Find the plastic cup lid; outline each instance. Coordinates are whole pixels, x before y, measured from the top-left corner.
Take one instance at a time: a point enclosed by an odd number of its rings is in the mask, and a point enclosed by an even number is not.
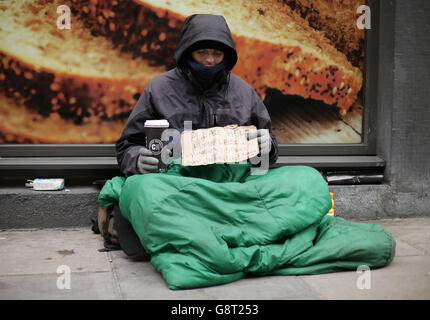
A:
[[[146,120],[144,126],[147,127],[169,127],[169,122],[165,119],[160,119],[158,120]]]

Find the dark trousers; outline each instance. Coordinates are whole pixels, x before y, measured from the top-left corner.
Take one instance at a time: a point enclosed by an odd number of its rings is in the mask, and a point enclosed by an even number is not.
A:
[[[144,249],[138,237],[131,224],[127,219],[122,216],[121,211],[117,203],[114,206],[115,219],[114,217],[114,228],[117,232],[121,248],[128,256],[141,260],[149,260],[150,258]]]

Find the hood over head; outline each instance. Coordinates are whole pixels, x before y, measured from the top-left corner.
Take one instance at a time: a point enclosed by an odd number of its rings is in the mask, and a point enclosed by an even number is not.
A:
[[[190,53],[197,48],[201,48],[201,45],[222,50],[225,54],[224,59],[226,63],[226,68],[229,72],[233,68],[236,63],[238,58],[234,42],[233,41],[230,30],[224,17],[219,15],[203,14],[195,14],[186,18],[182,29],[181,36],[174,55],[174,58],[178,66],[182,66]]]

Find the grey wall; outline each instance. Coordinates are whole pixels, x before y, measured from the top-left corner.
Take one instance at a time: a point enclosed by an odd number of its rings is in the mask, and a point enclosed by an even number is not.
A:
[[[379,52],[377,126],[377,153],[386,160],[385,185],[371,188],[361,187],[348,192],[348,188],[343,188],[339,191],[347,193],[341,199],[343,207],[350,209],[345,211],[345,216],[364,217],[373,211],[375,218],[392,217],[430,216],[430,77],[430,0],[381,0],[380,22],[377,26],[379,33]],[[367,195],[366,201],[360,201],[360,195]],[[353,197],[352,191],[358,196]]]
[[[400,191],[413,192],[423,196],[426,192],[429,197],[430,179],[430,86],[430,0],[397,0],[396,4],[394,24],[394,65],[393,102],[391,132],[391,138],[390,177],[393,187]]]
[[[330,186],[335,198],[335,215],[350,219],[362,220],[366,219],[401,218],[423,216],[430,216],[430,16],[430,0],[379,0],[380,12],[372,12],[372,16],[379,14],[379,19],[374,19],[372,25],[372,38],[377,32],[379,47],[378,63],[373,68],[378,68],[377,79],[370,78],[368,82],[377,93],[377,115],[376,119],[377,153],[386,160],[385,183],[380,185],[340,186]],[[373,73],[368,77],[374,77]]]

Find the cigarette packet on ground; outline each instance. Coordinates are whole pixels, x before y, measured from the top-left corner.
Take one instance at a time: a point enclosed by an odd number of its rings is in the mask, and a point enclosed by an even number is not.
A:
[[[60,178],[49,179],[45,178],[37,178],[32,181],[33,190],[60,190],[64,189],[65,183],[64,184],[64,179]]]

